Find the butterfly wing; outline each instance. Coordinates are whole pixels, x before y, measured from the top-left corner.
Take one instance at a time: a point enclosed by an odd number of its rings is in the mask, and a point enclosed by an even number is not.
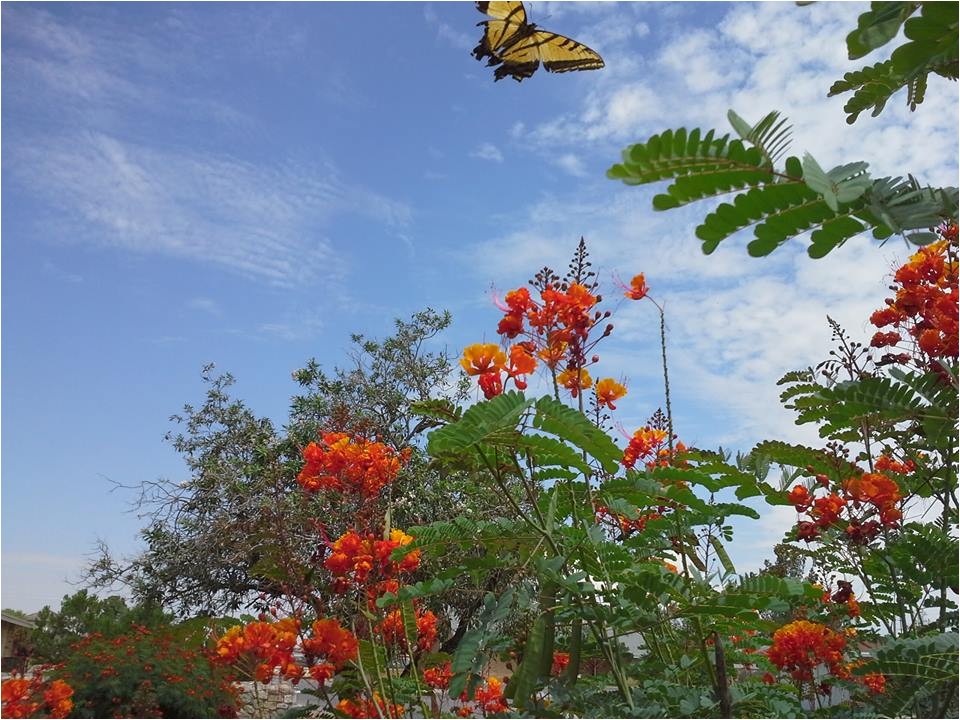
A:
[[[501,79],[509,75],[519,81],[532,75],[542,61],[545,70],[552,72],[566,72],[576,70],[598,69],[604,67],[604,63],[599,54],[583,44],[564,36],[544,30],[536,30],[520,38],[500,53],[502,64],[495,72],[495,79]]]
[[[489,57],[488,66],[500,65],[495,72],[495,81],[511,75],[518,82],[532,75],[542,62],[545,68],[552,73],[603,68],[604,63],[600,55],[588,47],[570,38],[537,28],[526,21],[526,14],[522,2],[476,2],[477,9],[491,18],[478,24],[484,26],[484,34],[472,55],[479,60]]]
[[[585,45],[567,37],[546,31],[538,30],[530,38],[528,42],[535,44],[539,52],[539,58],[547,71],[560,73],[576,70],[587,70],[603,68],[605,63],[599,54]]]
[[[478,24],[484,26],[484,33],[479,43],[474,49],[472,54],[476,59],[481,60],[485,57],[490,57],[490,65],[499,63],[499,51],[513,43],[529,27],[526,22],[526,14],[522,2],[477,2],[476,6],[479,11],[493,18]]]

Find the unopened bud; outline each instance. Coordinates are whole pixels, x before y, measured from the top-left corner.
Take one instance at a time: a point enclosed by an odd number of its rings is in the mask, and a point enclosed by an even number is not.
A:
[[[597,355],[593,355],[591,359],[592,364],[593,363],[595,363],[599,362],[599,356]]]

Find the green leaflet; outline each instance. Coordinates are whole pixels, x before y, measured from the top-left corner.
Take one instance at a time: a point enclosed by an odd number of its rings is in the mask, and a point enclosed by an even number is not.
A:
[[[522,710],[527,704],[536,686],[539,679],[546,639],[546,620],[544,615],[539,615],[534,623],[528,635],[524,648],[522,662],[519,669],[512,677],[506,688],[505,696],[513,700],[516,707]]]
[[[862,112],[870,108],[874,117],[880,114],[892,95],[904,88],[908,89],[907,102],[912,111],[923,101],[928,76],[931,72],[952,79],[957,78],[958,46],[958,5],[951,2],[873,2],[870,11],[860,16],[857,29],[847,37],[849,57],[856,60],[895,37],[902,24],[907,42],[895,49],[888,60],[847,73],[830,87],[829,96],[853,91],[853,95],[844,106],[848,124],[854,123]],[[920,7],[920,17],[909,17]]]
[[[915,231],[907,238],[917,244],[926,244],[935,238],[927,229],[938,224],[943,217],[957,217],[958,193],[957,188],[921,188],[914,180],[891,179],[871,180],[862,161],[843,165],[826,172],[808,154],[803,162],[794,157],[786,157],[783,171],[775,171],[774,163],[788,149],[791,128],[778,112],[770,112],[752,127],[731,109],[727,117],[742,139],[718,138],[714,130],[668,130],[622,151],[622,162],[609,168],[606,176],[632,186],[671,181],[665,192],[653,197],[654,210],[667,210],[710,197],[734,193],[733,200],[719,204],[695,230],[705,254],[711,254],[724,239],[753,225],[755,238],[746,246],[750,256],[766,256],[790,239],[812,230],[808,255],[820,259],[850,238],[869,230],[881,241],[897,232]],[[875,78],[888,70],[864,70],[830,92],[861,86],[862,92],[888,96],[892,89]],[[921,101],[926,83],[918,75],[909,88],[914,100]],[[926,24],[915,28],[915,32],[933,32]],[[862,102],[859,94],[851,102]]]
[[[486,401],[480,402],[467,409],[460,419],[432,432],[428,437],[427,451],[434,456],[460,453],[479,443],[501,436],[509,436],[513,434],[522,414],[531,403],[519,392],[509,391]]]
[[[907,17],[915,11],[919,4],[914,2],[871,2],[871,9],[859,16],[857,28],[848,35],[846,39],[849,59],[855,60],[882,46],[894,38]]]
[[[622,452],[608,435],[593,424],[582,413],[569,407],[549,396],[543,396],[536,403],[536,413],[533,419],[533,426],[571,443],[585,452],[598,461],[606,472],[613,473],[617,471]]]
[[[398,593],[387,592],[377,598],[376,605],[382,608],[400,601],[405,601],[437,594],[444,592],[455,585],[455,580],[438,578],[433,580],[420,581],[411,585],[405,585],[399,588]],[[399,554],[398,560],[405,556],[409,551],[408,547],[399,548],[394,552]]]

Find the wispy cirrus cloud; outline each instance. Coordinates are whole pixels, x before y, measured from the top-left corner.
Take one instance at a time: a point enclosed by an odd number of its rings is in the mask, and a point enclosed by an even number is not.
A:
[[[643,140],[655,132],[680,126],[714,128],[727,133],[726,111],[731,107],[748,120],[755,121],[774,108],[783,111],[794,125],[793,155],[809,150],[826,166],[860,159],[869,161],[874,175],[914,173],[931,184],[956,184],[956,171],[947,159],[957,154],[957,84],[932,76],[925,102],[913,113],[906,106],[904,92],[892,98],[881,118],[862,117],[853,127],[846,124],[842,107],[847,97],[825,97],[832,82],[862,64],[886,55],[898,40],[857,63],[847,59],[844,37],[856,23],[859,7],[845,3],[819,3],[806,7],[777,3],[742,3],[731,6],[716,27],[700,28],[678,25],[669,19],[672,3],[653,7],[659,18],[639,20],[636,7],[612,4],[584,15],[577,38],[590,38],[594,32],[607,65],[583,95],[579,109],[513,130],[514,137],[546,156],[573,147],[611,154],[627,143]],[[605,32],[606,26],[633,27],[637,22],[654,23],[660,44],[649,43],[640,53],[634,36]]]
[[[397,232],[411,220],[410,206],[349,182],[319,148],[311,148],[312,161],[246,159],[241,138],[257,131],[257,121],[202,89],[210,86],[200,82],[207,71],[210,27],[173,9],[152,17],[153,26],[131,32],[129,23],[115,26],[116,17],[107,13],[81,15],[69,24],[43,8],[3,6],[4,99],[9,105],[4,165],[10,179],[45,204],[44,229],[52,239],[168,257],[215,266],[261,282],[279,286],[339,282],[347,271],[330,230],[340,216],[359,216]],[[295,28],[271,26],[282,19],[264,11],[262,31],[237,47],[262,47],[268,63],[273,56],[267,51],[285,33],[295,48],[306,41]],[[332,71],[331,81],[316,90],[355,104],[348,82]],[[218,28],[226,34],[240,33],[250,19],[242,11],[225,15]],[[198,143],[196,138],[216,138],[215,142]]]
[[[469,153],[471,157],[484,160],[502,163],[504,159],[502,153],[498,147],[492,143],[486,142],[480,145]]]
[[[441,20],[432,6],[429,3],[424,6],[423,12],[425,21],[436,28],[436,36],[456,48],[464,50],[470,50],[476,45],[479,34],[475,37],[446,23]]]
[[[342,213],[358,214],[397,228],[410,221],[409,207],[343,181],[333,166],[314,167],[291,163],[271,166],[255,165],[233,157],[154,148],[98,133],[84,133],[47,139],[32,146],[19,148],[12,155],[13,174],[57,210],[53,228],[61,239],[198,261],[226,268],[248,277],[281,286],[342,279],[345,269],[324,230],[331,218]]]

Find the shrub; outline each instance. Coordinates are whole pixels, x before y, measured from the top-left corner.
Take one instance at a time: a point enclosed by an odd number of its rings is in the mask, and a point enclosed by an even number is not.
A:
[[[94,633],[74,644],[70,654],[56,675],[74,688],[72,717],[91,718],[130,717],[236,717],[237,695],[229,675],[213,664],[204,652],[186,646],[168,630],[148,630],[142,626],[134,626],[130,633],[110,638]]]

